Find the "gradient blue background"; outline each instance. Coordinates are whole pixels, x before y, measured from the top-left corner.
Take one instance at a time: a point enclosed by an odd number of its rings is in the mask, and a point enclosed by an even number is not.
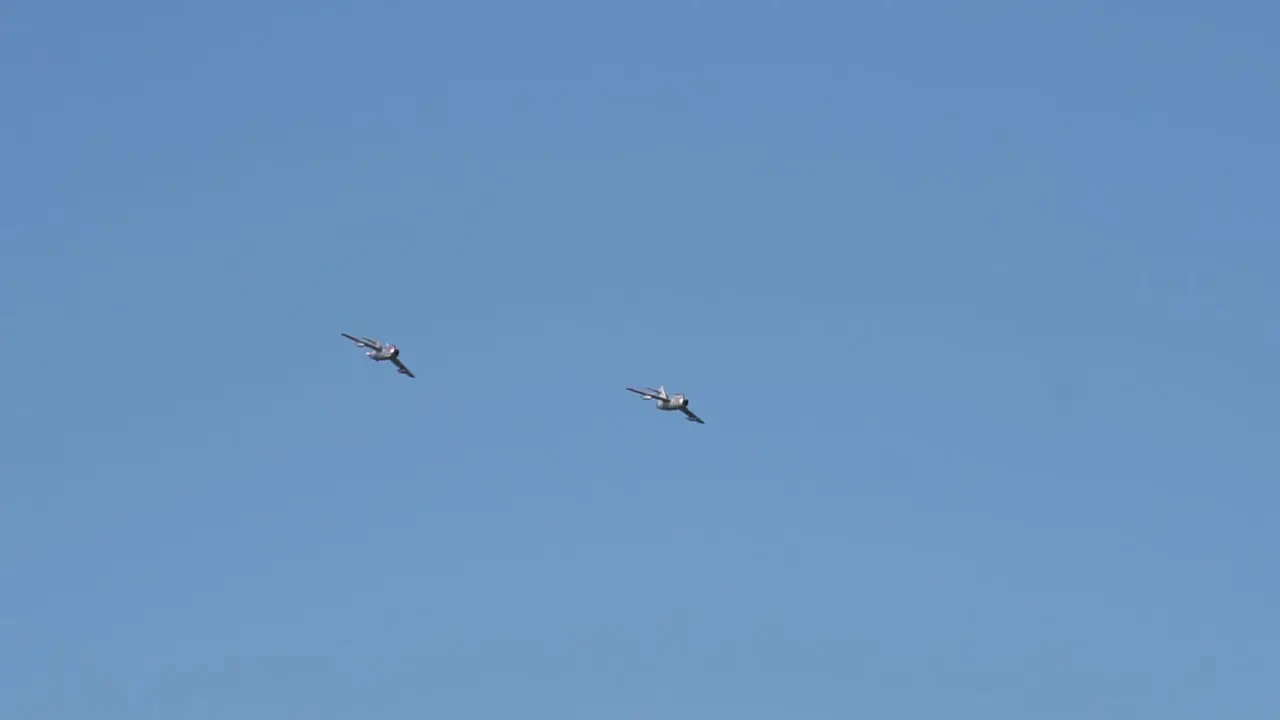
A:
[[[0,354],[0,718],[13,719],[523,718],[613,720],[677,718],[1253,719],[1280,715],[1279,532],[1277,193],[1280,11],[1273,2],[482,2],[19,2],[2,12]],[[622,388],[657,383],[690,394],[705,427],[654,410]],[[398,342],[417,381],[365,360],[341,331]]]

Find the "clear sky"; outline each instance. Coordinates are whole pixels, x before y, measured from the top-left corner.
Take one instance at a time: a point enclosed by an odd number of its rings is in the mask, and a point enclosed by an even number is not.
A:
[[[1280,529],[1277,170],[1280,166],[1280,10],[1274,2],[956,1],[412,2],[17,0],[0,16],[0,328],[7,343],[0,357],[0,717],[13,720],[682,719],[849,718],[991,720],[1274,718],[1280,713]],[[689,393],[705,427],[657,410],[623,389],[641,383]],[[416,380],[365,359],[340,331],[397,342]]]

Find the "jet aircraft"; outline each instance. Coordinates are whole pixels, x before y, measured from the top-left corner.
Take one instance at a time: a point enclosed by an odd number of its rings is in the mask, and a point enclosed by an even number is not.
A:
[[[655,407],[660,410],[667,411],[679,410],[684,413],[688,421],[704,424],[706,423],[689,409],[689,400],[682,392],[669,396],[661,384],[658,389],[647,388],[639,389],[627,387],[627,390],[640,395],[647,400],[652,399],[657,400]]]
[[[363,347],[370,348],[366,355],[373,361],[390,361],[397,367],[398,372],[412,378],[416,377],[403,363],[399,358],[400,350],[395,344],[383,344],[380,340],[363,337],[359,338],[345,333],[340,333],[346,338]]]

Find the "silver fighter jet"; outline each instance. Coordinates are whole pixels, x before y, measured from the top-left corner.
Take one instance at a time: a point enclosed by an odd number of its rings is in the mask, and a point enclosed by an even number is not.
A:
[[[363,347],[370,348],[366,355],[373,361],[391,361],[397,368],[399,373],[412,378],[417,377],[399,360],[400,349],[392,344],[383,344],[380,340],[363,337],[359,338],[345,333],[340,333],[346,338]]]
[[[669,396],[661,384],[658,389],[646,388],[639,389],[627,387],[627,390],[640,395],[647,400],[652,399],[657,400],[656,408],[665,411],[679,410],[685,414],[687,420],[701,424],[706,423],[689,409],[689,400],[682,392]]]

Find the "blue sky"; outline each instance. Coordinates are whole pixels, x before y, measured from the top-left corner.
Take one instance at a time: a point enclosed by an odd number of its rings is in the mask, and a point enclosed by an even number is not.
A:
[[[348,2],[80,2],[9,2],[0,31],[3,146],[0,302],[5,400],[0,416],[0,716],[17,719],[266,718],[948,718],[982,720],[1274,718],[1280,710],[1276,502],[1280,467],[1275,211],[1280,119],[1275,3],[1107,2]],[[705,427],[656,411],[622,389],[644,383],[689,393]],[[368,361],[338,333],[370,334],[400,344],[416,381]]]

